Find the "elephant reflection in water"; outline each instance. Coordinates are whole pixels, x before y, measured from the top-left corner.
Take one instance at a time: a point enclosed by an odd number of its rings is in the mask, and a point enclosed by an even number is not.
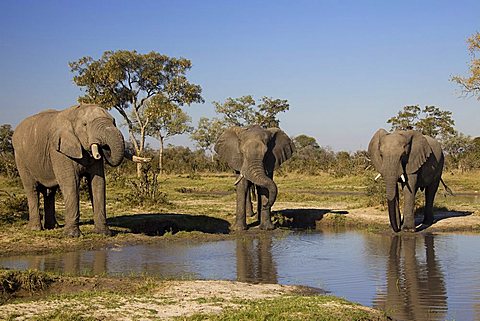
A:
[[[27,264],[29,269],[34,269],[43,271],[60,272],[74,275],[85,274],[100,275],[107,272],[107,252],[104,250],[98,250],[91,253],[92,257],[84,257],[81,252],[69,252],[60,256],[56,255],[29,257]]]
[[[276,266],[273,260],[271,249],[272,249],[272,238],[268,235],[261,235],[258,237],[250,237],[238,238],[236,241],[236,253],[237,275],[237,281],[244,282],[277,283],[277,273]]]
[[[377,307],[389,313],[394,319],[405,320],[444,320],[447,307],[447,296],[443,273],[435,256],[434,239],[434,235],[425,235],[424,237],[403,235],[391,238],[386,275],[387,280],[386,293],[380,293],[377,299]],[[417,241],[423,239],[425,254],[423,261],[422,251],[417,251]]]

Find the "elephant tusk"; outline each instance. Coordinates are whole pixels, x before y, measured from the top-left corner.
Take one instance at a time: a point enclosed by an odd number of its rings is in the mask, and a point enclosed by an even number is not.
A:
[[[234,185],[236,185],[244,178],[244,174],[241,173],[237,179],[234,183]]]
[[[101,158],[101,154],[99,153],[98,144],[92,144],[91,146],[91,150],[93,158],[97,160],[99,160]]]
[[[147,163],[151,161],[151,158],[140,157],[138,156],[133,155],[132,157],[132,161],[136,163]]]
[[[381,175],[379,172],[376,177],[374,179],[376,182],[381,176]]]
[[[404,174],[401,174],[400,179],[401,177],[402,182],[405,183],[406,181]]]

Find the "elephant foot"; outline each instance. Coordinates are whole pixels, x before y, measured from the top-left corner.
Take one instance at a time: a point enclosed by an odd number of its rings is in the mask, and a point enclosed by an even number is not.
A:
[[[35,223],[29,222],[27,226],[29,230],[35,231],[39,231],[42,230],[42,226],[41,223]]]
[[[47,222],[44,224],[44,228],[48,230],[55,229],[55,228],[59,228],[59,226],[58,222],[54,221],[56,222],[50,223],[52,222]]]
[[[77,227],[72,227],[70,228],[66,228],[64,231],[64,235],[68,237],[77,238],[75,237],[80,237],[81,235],[80,229]]]
[[[269,222],[262,222],[259,227],[262,230],[271,230],[275,229],[275,227],[273,223]]]
[[[247,226],[246,223],[235,223],[233,227],[233,231],[243,231],[247,230]]]
[[[103,227],[99,228],[95,228],[94,231],[95,233],[107,236],[112,236],[112,233],[108,227]]]

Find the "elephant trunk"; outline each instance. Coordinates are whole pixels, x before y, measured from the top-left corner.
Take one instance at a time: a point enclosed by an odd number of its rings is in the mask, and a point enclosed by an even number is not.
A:
[[[265,171],[263,163],[263,159],[258,159],[260,160],[251,161],[247,169],[243,171],[246,178],[254,184],[261,187],[268,189],[268,201],[265,207],[270,208],[275,202],[277,195],[277,187],[274,181],[269,177],[267,175]]]
[[[402,224],[400,211],[399,206],[398,181],[399,177],[401,173],[400,160],[396,158],[388,158],[384,159],[384,165],[382,169],[382,174],[384,178],[386,190],[386,195],[389,215],[390,223],[392,228],[395,232],[399,232]]]
[[[112,166],[116,166],[120,165],[124,157],[125,151],[125,146],[123,137],[122,133],[118,130],[110,120],[107,119],[103,120],[99,120],[93,124],[93,134],[92,136],[96,138],[98,144],[102,149],[104,157],[108,164]]]

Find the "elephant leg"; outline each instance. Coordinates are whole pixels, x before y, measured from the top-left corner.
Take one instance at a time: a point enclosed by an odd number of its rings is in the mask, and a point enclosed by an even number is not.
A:
[[[79,205],[79,177],[73,177],[67,180],[63,180],[60,184],[60,188],[63,194],[65,203],[65,219],[64,234],[71,237],[77,237],[81,235],[79,227],[80,214]]]
[[[433,183],[426,187],[425,192],[425,200],[424,217],[423,224],[428,225],[432,225],[434,221],[433,207],[435,196],[439,186],[440,180],[435,180]]]
[[[404,186],[403,190],[404,194],[404,223],[402,228],[404,231],[415,232],[416,228],[415,223],[414,213],[415,205],[415,197],[417,189],[416,184],[416,177],[412,177],[410,180],[410,175],[408,181],[409,185]]]
[[[19,169],[19,174],[23,184],[28,203],[29,213],[29,219],[28,228],[32,230],[42,230],[41,219],[39,209],[39,192],[37,189],[37,184],[35,180],[23,170]]]
[[[248,189],[250,182],[246,179],[241,179],[236,186],[236,221],[233,228],[237,231],[245,230],[247,229],[246,218],[246,205]]]
[[[96,166],[95,171],[87,176],[88,183],[90,196],[94,215],[94,229],[96,233],[107,235],[112,235],[107,225],[106,218],[106,186],[105,181],[103,164],[99,162],[97,163],[100,164]]]
[[[257,185],[258,203],[258,209],[260,225],[259,224],[260,229],[265,230],[273,230],[274,226],[272,222],[271,221],[271,211],[270,207],[266,206],[268,202],[268,189],[258,186]]]
[[[48,188],[44,193],[44,210],[45,214],[44,223],[44,228],[47,229],[53,229],[59,226],[58,225],[58,224],[55,217],[55,197],[57,189],[57,187],[52,187],[54,188]]]

